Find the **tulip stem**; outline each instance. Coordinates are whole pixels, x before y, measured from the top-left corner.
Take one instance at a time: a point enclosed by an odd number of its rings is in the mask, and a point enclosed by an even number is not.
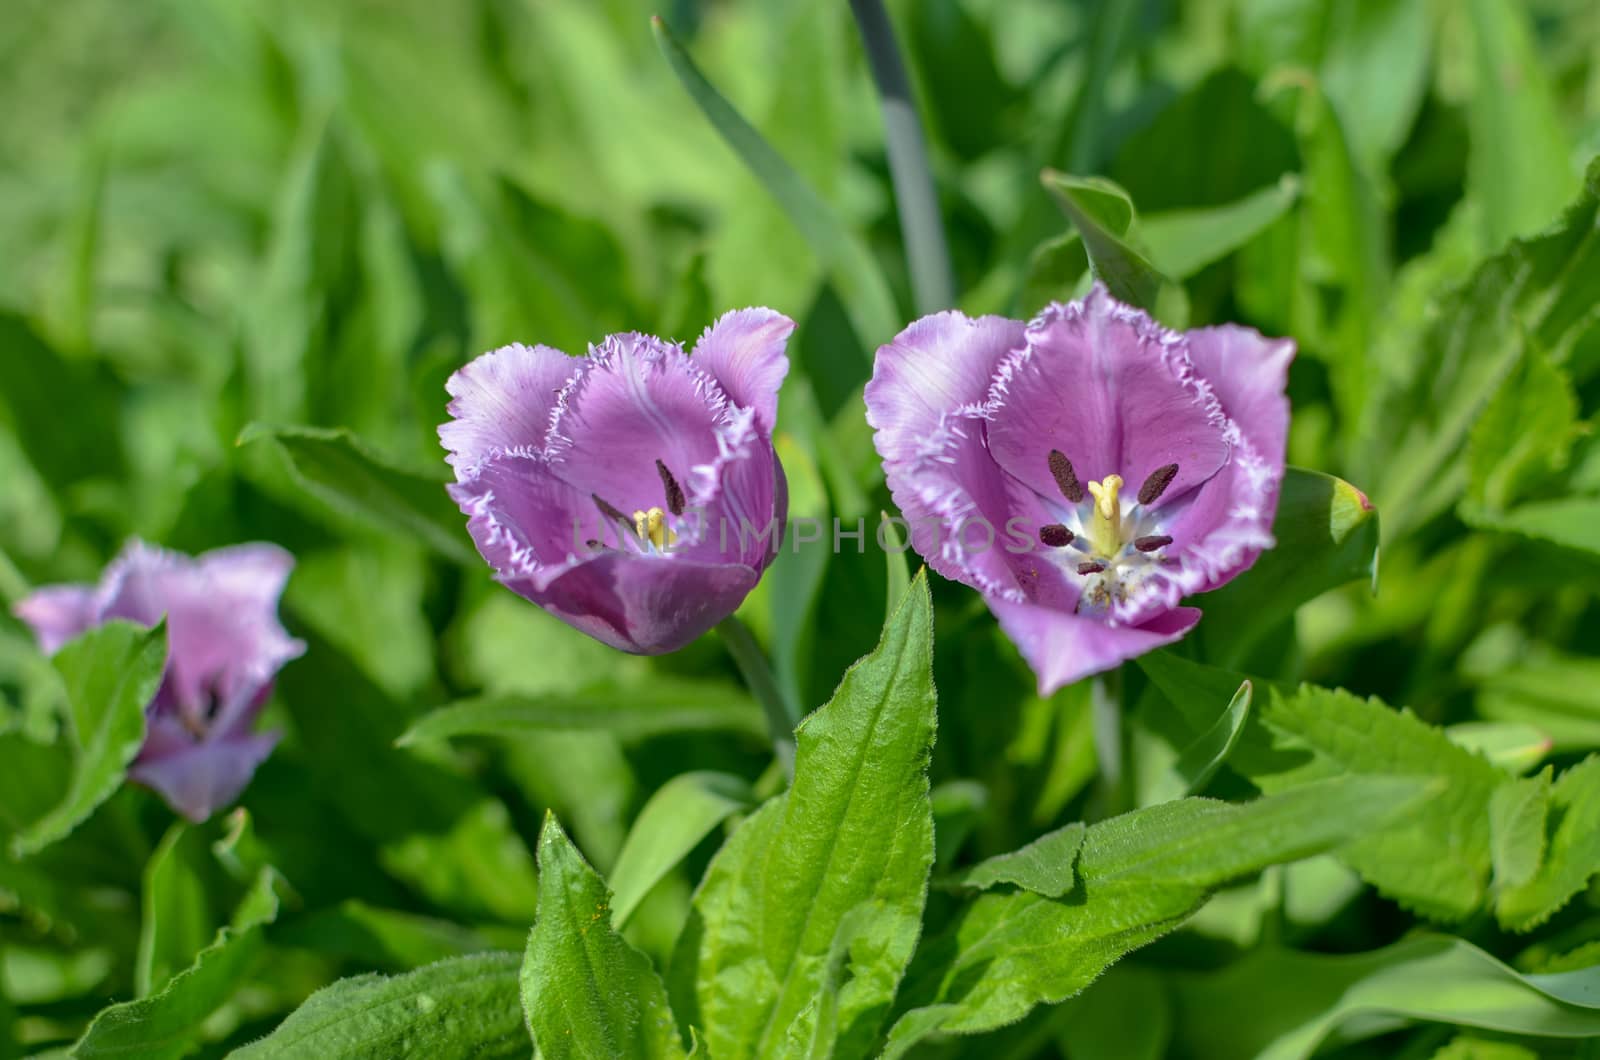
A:
[[[954,302],[952,271],[927,149],[913,95],[889,17],[881,0],[850,0],[882,106],[888,159],[915,302],[919,315],[950,309]]]
[[[794,732],[800,721],[798,712],[779,687],[766,656],[748,627],[735,616],[729,616],[717,628],[725,646],[737,665],[749,690],[761,705],[765,713],[775,753],[788,779],[793,780],[796,747]]]
[[[1122,675],[1120,670],[1114,670],[1091,678],[1090,699],[1093,738],[1100,771],[1106,817],[1116,816],[1134,808],[1133,780],[1131,768],[1131,731],[1126,718],[1122,692]]]

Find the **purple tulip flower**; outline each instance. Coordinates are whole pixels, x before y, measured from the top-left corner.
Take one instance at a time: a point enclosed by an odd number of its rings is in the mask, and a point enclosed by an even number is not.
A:
[[[63,643],[109,620],[123,619],[151,627],[166,617],[168,654],[162,682],[146,712],[148,733],[130,771],[132,778],[157,790],[176,811],[198,823],[235,800],[275,745],[279,735],[252,733],[252,726],[270,692],[279,668],[304,652],[304,644],[288,635],[277,618],[278,601],[294,560],[279,546],[256,543],[218,549],[194,558],[134,541],[105,571],[98,586],[60,585],[41,588],[15,606],[16,615],[31,626],[44,651],[53,654]]]
[[[561,620],[610,646],[633,653],[660,654],[681,648],[734,612],[775,555],[787,511],[786,483],[771,440],[780,386],[789,368],[784,347],[795,324],[775,311],[757,308],[727,313],[706,331],[689,357],[678,344],[635,333],[612,335],[580,359],[545,346],[512,345],[482,355],[454,374],[447,384],[452,420],[438,428],[458,480],[449,490],[468,518],[468,530],[499,581]]]
[[[1032,323],[946,312],[919,319],[878,352],[865,403],[893,496],[911,526],[913,545],[936,571],[978,589],[1037,675],[1041,695],[1182,637],[1201,616],[1196,608],[1178,606],[1184,597],[1218,587],[1249,567],[1273,541],[1270,531],[1283,472],[1289,409],[1284,387],[1294,344],[1231,325],[1176,333],[1113,298],[1098,283],[1084,300],[1047,306]]]

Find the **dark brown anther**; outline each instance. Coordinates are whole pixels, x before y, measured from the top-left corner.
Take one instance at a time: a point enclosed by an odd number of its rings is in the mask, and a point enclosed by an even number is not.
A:
[[[1077,477],[1070,461],[1060,450],[1052,449],[1048,456],[1049,469],[1065,499],[1075,503],[1081,502],[1086,495],[1084,488]]]
[[[1170,485],[1178,471],[1178,464],[1172,463],[1158,468],[1147,477],[1139,491],[1137,500],[1142,505],[1149,505],[1161,497]]]
[[[1102,572],[1106,569],[1106,564],[1098,561],[1083,562],[1077,566],[1077,572],[1081,575],[1090,575]]]
[[[1048,524],[1040,527],[1039,532],[1040,541],[1046,546],[1054,548],[1060,548],[1071,544],[1075,535],[1062,524]]]
[[[685,494],[675,478],[662,460],[656,459],[656,468],[661,479],[666,497],[668,511],[675,516],[682,515],[686,504]]]
[[[619,522],[631,532],[633,528],[633,521],[621,511],[596,494],[592,494],[592,499],[603,517],[612,522]]]
[[[1145,553],[1152,552],[1171,544],[1174,538],[1164,535],[1151,535],[1137,538],[1134,542],[1135,548],[1139,551]]]
[[[601,547],[601,542],[597,539],[587,539],[584,544],[587,549],[591,551],[598,551]]]

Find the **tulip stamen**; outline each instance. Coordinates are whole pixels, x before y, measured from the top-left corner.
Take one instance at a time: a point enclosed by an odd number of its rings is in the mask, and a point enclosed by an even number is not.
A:
[[[1054,548],[1066,547],[1073,542],[1075,535],[1068,528],[1061,524],[1049,524],[1039,527],[1039,539],[1044,545]]]
[[[1156,551],[1172,543],[1173,537],[1166,535],[1148,535],[1137,538],[1134,542],[1134,546],[1140,553],[1148,553]]]
[[[676,517],[682,515],[686,505],[686,497],[680,485],[662,460],[658,458],[655,463],[658,474],[662,482],[669,512]]]
[[[1138,493],[1138,502],[1142,505],[1151,505],[1163,495],[1174,479],[1179,469],[1177,463],[1170,463],[1156,469],[1147,476]]]
[[[1106,563],[1098,560],[1081,563],[1077,566],[1077,572],[1081,575],[1089,575],[1103,573],[1107,568]]]
[[[1072,464],[1063,452],[1053,448],[1048,455],[1048,463],[1050,471],[1062,495],[1072,503],[1080,503],[1085,497],[1084,488],[1076,475]]]
[[[633,517],[634,529],[640,541],[646,544],[651,551],[665,551],[669,545],[676,542],[677,536],[665,523],[665,512],[659,507],[654,506],[646,510],[635,510]]]

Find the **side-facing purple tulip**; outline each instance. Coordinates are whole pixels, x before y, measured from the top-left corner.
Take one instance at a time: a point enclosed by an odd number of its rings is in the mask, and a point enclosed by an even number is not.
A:
[[[1183,637],[1201,615],[1180,599],[1219,586],[1245,570],[1273,541],[1270,531],[1283,471],[1289,410],[1284,387],[1294,345],[1235,325],[1174,332],[1115,300],[1098,283],[1084,300],[1047,306],[1032,322],[945,312],[916,321],[879,351],[865,399],[893,498],[911,525],[913,545],[936,571],[978,589],[1036,673],[1041,694]]]
[[[455,373],[447,383],[452,419],[438,430],[458,480],[449,490],[468,518],[468,530],[499,581],[566,623],[616,649],[657,655],[681,648],[734,612],[775,555],[787,509],[786,483],[771,440],[780,386],[789,368],[784,349],[794,322],[771,309],[729,311],[706,330],[690,356],[677,344],[634,332],[608,336],[585,357],[571,357],[550,347],[511,345],[480,356]]]
[[[63,643],[112,619],[123,619],[150,626],[166,618],[168,655],[162,681],[146,713],[148,734],[129,774],[158,791],[177,812],[201,822],[237,798],[277,742],[277,733],[256,734],[251,729],[281,667],[304,652],[304,644],[288,635],[277,618],[277,604],[294,559],[278,546],[257,543],[219,549],[194,557],[134,542],[106,569],[98,585],[58,585],[40,589],[16,605],[15,614],[32,627],[44,651],[54,653]]]

